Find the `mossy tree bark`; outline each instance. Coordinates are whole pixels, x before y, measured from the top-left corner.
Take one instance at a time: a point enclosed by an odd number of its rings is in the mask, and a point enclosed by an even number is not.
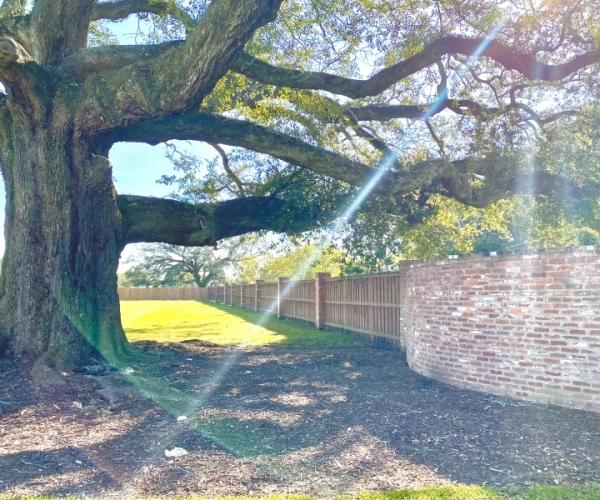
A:
[[[110,360],[116,360],[130,352],[120,323],[119,303],[116,291],[116,271],[120,252],[121,219],[111,178],[111,169],[106,157],[92,155],[88,144],[60,123],[51,123],[35,132],[13,124],[8,131],[2,154],[2,169],[7,193],[6,250],[0,282],[0,329],[10,340],[16,353],[64,371],[85,362],[98,351]]]

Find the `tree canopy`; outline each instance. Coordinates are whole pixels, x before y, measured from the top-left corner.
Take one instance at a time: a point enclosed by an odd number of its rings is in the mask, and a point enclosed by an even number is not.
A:
[[[139,254],[132,258],[128,264],[133,264],[119,276],[119,287],[161,287],[194,285],[200,287],[223,283],[228,277],[236,272],[245,260],[252,258],[255,252],[254,248],[257,244],[257,238],[236,237],[228,240],[217,249],[210,247],[186,247],[163,244],[147,244],[143,245]]]
[[[339,198],[327,209],[307,198],[313,187],[341,192],[363,187],[382,168],[386,170],[372,192],[394,200],[392,210],[419,221],[430,197],[436,193],[479,208],[517,192],[552,194],[569,190],[581,195],[593,188],[574,172],[558,171],[544,150],[555,128],[575,121],[597,94],[598,25],[593,2],[506,2],[494,0],[368,1],[272,1],[236,2],[124,0],[109,2],[64,1],[51,8],[44,1],[35,1],[30,13],[25,1],[7,0],[2,3],[4,76],[1,80],[14,101],[25,81],[35,81],[56,93],[56,78],[68,85],[88,117],[88,126],[108,145],[117,141],[142,141],[154,144],[173,139],[198,140],[214,144],[224,158],[222,173],[209,167],[204,183],[205,201],[257,197],[291,198],[291,211],[339,212],[343,202]],[[143,45],[125,46],[116,44],[110,25],[135,14],[145,21],[139,38]],[[262,221],[255,226],[291,230],[316,224],[319,214],[306,221]],[[236,168],[219,143],[239,148]],[[60,26],[59,19],[67,13],[81,25]],[[134,211],[125,196],[119,204],[123,212]],[[23,113],[34,113],[35,103],[23,103]],[[144,210],[164,211],[164,205],[155,202]],[[44,36],[31,37],[36,26],[45,27]],[[28,72],[9,77],[19,66]],[[200,75],[204,66],[212,68],[210,74]],[[145,236],[132,234],[130,241],[138,241]],[[187,238],[178,238],[178,243],[193,243]],[[111,106],[120,112],[106,115]]]
[[[220,160],[203,162],[172,149],[172,157],[188,176],[187,193],[197,202],[273,194],[286,201],[292,213],[314,211],[310,223],[294,225],[291,231],[317,226],[341,213],[359,189],[384,169],[361,210],[375,215],[367,216],[369,226],[384,212],[394,224],[395,236],[438,212],[440,196],[480,209],[516,193],[578,202],[576,213],[590,215],[597,201],[598,185],[589,144],[579,164],[555,153],[568,147],[563,130],[593,139],[595,102],[598,92],[597,66],[598,32],[590,1],[567,5],[559,2],[510,3],[489,1],[455,2],[292,2],[282,4],[276,21],[257,31],[235,64],[200,106],[200,113],[212,115],[203,125],[196,117],[197,138],[213,144]],[[142,35],[149,41],[185,36],[181,12],[199,17],[205,4],[179,11],[179,20],[151,17]],[[179,132],[171,135],[180,139],[191,138]],[[178,126],[189,128],[182,118]],[[235,147],[227,150],[217,142]]]

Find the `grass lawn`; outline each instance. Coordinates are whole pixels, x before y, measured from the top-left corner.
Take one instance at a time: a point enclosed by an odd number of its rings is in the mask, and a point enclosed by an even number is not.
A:
[[[536,486],[529,488],[504,492],[493,490],[479,486],[457,486],[455,487],[429,488],[410,491],[393,491],[377,493],[365,493],[357,496],[355,500],[596,500],[600,499],[600,487],[572,487]]]
[[[363,341],[351,335],[319,330],[305,326],[298,322],[278,319],[268,315],[215,303],[190,301],[121,301],[122,322],[128,338],[131,342],[146,340],[161,342],[178,342],[195,339],[223,345],[274,345],[304,347],[309,348],[347,347],[364,345]]]

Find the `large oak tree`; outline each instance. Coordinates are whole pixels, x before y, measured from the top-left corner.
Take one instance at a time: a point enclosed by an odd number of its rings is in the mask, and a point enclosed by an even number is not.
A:
[[[221,239],[257,230],[298,231],[312,227],[337,206],[321,203],[318,196],[302,201],[302,190],[286,189],[306,172],[314,179],[331,179],[343,186],[363,187],[382,167],[388,168],[372,191],[402,212],[417,212],[435,192],[478,208],[527,188],[544,194],[565,190],[576,196],[585,194],[587,183],[541,165],[526,173],[516,161],[527,136],[562,119],[572,119],[582,95],[592,95],[600,53],[594,0],[509,2],[491,0],[353,1],[214,0],[210,2],[59,0],[5,0],[0,7],[0,81],[7,92],[0,95],[0,164],[7,194],[5,233],[7,247],[0,277],[0,338],[10,350],[40,365],[69,370],[98,352],[114,361],[131,353],[120,323],[116,271],[120,253],[129,242],[159,242],[192,246],[213,245]],[[230,200],[187,203],[183,201],[119,195],[114,188],[108,154],[113,144],[120,141],[154,144],[176,139],[200,141],[242,148],[283,161],[293,169],[275,172],[268,183],[244,183],[233,171],[228,172],[233,188]],[[109,21],[119,21],[133,15],[150,16],[155,24],[154,38],[136,46],[89,44],[90,33],[101,36]],[[409,134],[427,135],[416,148]]]

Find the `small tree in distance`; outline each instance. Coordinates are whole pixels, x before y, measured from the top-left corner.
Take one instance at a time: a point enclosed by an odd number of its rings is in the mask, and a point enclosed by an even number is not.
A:
[[[217,247],[188,247],[166,244],[149,244],[141,245],[141,253],[124,264],[134,264],[124,272],[119,274],[119,287],[165,287],[184,286],[193,284],[201,288],[214,284],[222,283],[234,276],[239,275],[244,263],[262,251],[264,244],[260,237],[256,236],[230,238],[224,241]]]
[[[229,253],[218,255],[213,248],[209,247],[190,248],[164,244],[148,244],[142,249],[141,261],[119,275],[119,287],[157,287],[182,286],[193,284],[199,287],[205,287],[212,283],[220,282],[225,279],[225,269],[232,262]]]

